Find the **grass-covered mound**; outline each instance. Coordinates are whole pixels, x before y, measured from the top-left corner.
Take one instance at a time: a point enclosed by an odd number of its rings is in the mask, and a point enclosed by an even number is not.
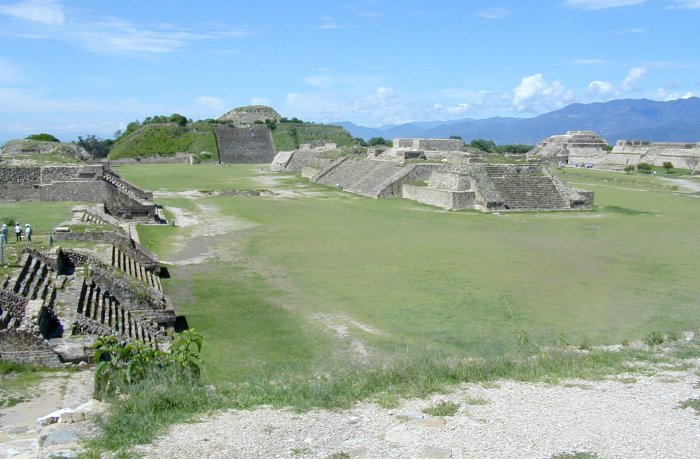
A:
[[[63,142],[48,140],[36,140],[27,138],[22,140],[11,140],[4,144],[0,150],[0,157],[5,161],[16,161],[31,162],[40,164],[61,163],[72,163],[86,160],[92,156],[82,147],[74,143]]]
[[[211,158],[218,159],[218,151],[214,134],[213,125],[203,122],[195,122],[184,126],[180,126],[174,123],[160,124],[147,124],[140,127],[135,131],[118,139],[110,151],[108,159],[135,158],[157,155],[173,155],[179,152],[184,152],[196,155],[201,155],[205,152],[210,154]]]
[[[276,151],[287,151],[299,148],[299,144],[312,144],[312,146],[318,146],[328,143],[335,143],[339,147],[349,147],[353,146],[357,143],[352,136],[341,126],[307,123],[278,123],[272,133],[273,141]]]

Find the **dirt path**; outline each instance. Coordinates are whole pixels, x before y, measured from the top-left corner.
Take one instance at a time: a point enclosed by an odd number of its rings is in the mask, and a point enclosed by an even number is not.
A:
[[[696,179],[673,179],[660,177],[665,181],[671,184],[680,185],[689,190],[693,192],[700,192],[700,180]]]

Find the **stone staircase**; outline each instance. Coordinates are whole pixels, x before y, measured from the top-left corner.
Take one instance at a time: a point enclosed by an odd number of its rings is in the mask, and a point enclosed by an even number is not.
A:
[[[144,268],[141,264],[134,260],[116,246],[112,246],[111,262],[112,266],[139,280],[163,293],[163,290],[160,278],[151,271]]]
[[[45,299],[54,287],[52,280],[55,278],[55,271],[41,258],[36,256],[30,252],[26,252],[22,254],[19,264],[23,266],[16,279],[8,281],[9,286],[12,291],[30,300]]]
[[[355,161],[349,160],[342,163],[333,168],[330,172],[321,176],[318,182],[329,186],[339,187],[346,191],[355,193],[374,198],[378,198],[387,187],[399,180],[408,173],[410,169],[391,162],[364,159]]]
[[[505,209],[569,209],[570,205],[550,177],[545,172],[541,170],[542,166],[521,166],[494,164],[484,165],[484,169],[494,187],[501,195]]]
[[[153,197],[152,193],[144,191],[124,180],[116,174],[110,171],[104,171],[103,179],[118,189],[122,193],[138,203],[142,205],[152,205]]]
[[[85,333],[94,334],[112,334],[127,339],[137,339],[162,348],[169,339],[153,320],[155,317],[140,310],[131,310],[125,307],[107,290],[103,289],[92,280],[84,278],[77,306],[77,313],[80,317],[74,327],[73,333],[81,334]]]
[[[266,125],[252,124],[246,127],[226,126],[215,126],[215,134],[221,163],[271,163],[275,156],[275,150],[270,132]]]

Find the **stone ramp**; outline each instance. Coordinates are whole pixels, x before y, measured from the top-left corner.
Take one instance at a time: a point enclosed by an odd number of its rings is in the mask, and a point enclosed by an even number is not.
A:
[[[271,134],[267,126],[254,124],[246,127],[228,126],[215,126],[215,134],[219,152],[220,161],[223,163],[271,163],[275,156],[275,149],[272,140]]]
[[[330,186],[341,187],[343,190],[374,198],[382,196],[387,188],[398,181],[411,171],[411,167],[404,167],[392,162],[376,161],[368,159],[354,161],[350,160],[337,165],[330,172],[321,175],[317,182]]]
[[[540,166],[529,166],[493,165],[484,165],[484,169],[494,187],[502,197],[503,205],[506,209],[569,209],[570,205],[551,178],[544,172]]]

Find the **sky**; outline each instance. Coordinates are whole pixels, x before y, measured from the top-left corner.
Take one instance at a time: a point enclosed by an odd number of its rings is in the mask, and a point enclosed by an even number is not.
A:
[[[67,142],[91,134],[108,139],[132,121],[155,115],[182,114],[191,119],[216,118],[236,107],[252,104],[270,105],[283,116],[318,122],[348,121],[370,127],[407,122],[495,117],[531,117],[575,103],[591,103],[623,98],[669,100],[700,95],[700,0],[465,0],[419,1],[415,0],[267,1],[0,0],[0,142],[46,131]]]

